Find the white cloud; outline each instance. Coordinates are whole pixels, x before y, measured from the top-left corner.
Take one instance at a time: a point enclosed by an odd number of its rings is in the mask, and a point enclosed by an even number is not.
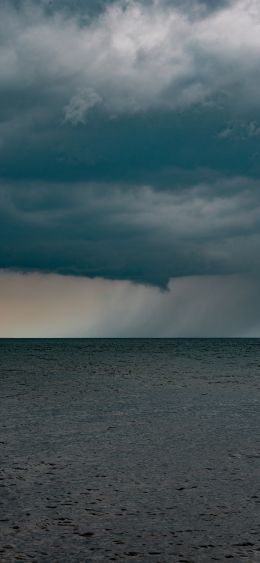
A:
[[[43,101],[53,99],[57,106],[61,103],[65,109],[65,119],[70,119],[74,123],[85,121],[87,112],[102,102],[103,109],[110,114],[142,111],[151,107],[182,108],[198,103],[207,103],[216,95],[220,95],[234,104],[259,106],[260,7],[259,0],[237,0],[214,12],[207,12],[203,7],[187,6],[182,10],[159,1],[144,5],[138,1],[121,1],[108,6],[105,12],[85,24],[76,17],[59,11],[55,16],[51,16],[27,3],[22,10],[9,9],[5,2],[0,9],[0,28],[2,40],[0,59],[0,83],[2,90],[14,88],[42,89],[41,96]]]
[[[72,97],[68,104],[65,108],[65,121],[70,122],[75,125],[86,122],[87,114],[89,110],[99,104],[102,100],[100,96],[96,92],[91,89],[87,89],[85,90],[80,90],[76,95]]]

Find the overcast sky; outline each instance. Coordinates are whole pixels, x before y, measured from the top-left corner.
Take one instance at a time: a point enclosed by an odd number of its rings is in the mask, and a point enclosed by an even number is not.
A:
[[[0,10],[0,336],[260,336],[260,190],[260,0],[120,0],[1,0]]]

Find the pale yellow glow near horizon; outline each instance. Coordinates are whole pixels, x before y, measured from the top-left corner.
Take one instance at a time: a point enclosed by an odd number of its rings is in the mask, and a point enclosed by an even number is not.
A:
[[[29,274],[9,273],[1,272],[0,277],[0,337],[40,337],[93,336],[98,336],[102,326],[106,333],[108,324],[112,333],[111,320],[116,324],[119,330],[123,330],[126,324],[133,322],[136,314],[146,305],[150,295],[160,296],[160,290],[122,281],[114,281],[48,274]]]
[[[258,303],[259,281],[234,276],[190,277],[171,280],[166,291],[155,287],[123,281],[34,273],[25,274],[2,271],[0,275],[0,337],[96,337],[153,336],[157,337],[200,336],[260,336],[260,312]]]

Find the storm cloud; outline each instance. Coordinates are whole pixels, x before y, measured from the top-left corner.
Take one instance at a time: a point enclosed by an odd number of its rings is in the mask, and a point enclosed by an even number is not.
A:
[[[36,1],[2,0],[0,13],[0,269],[15,276],[15,283],[41,284],[42,276],[56,275],[54,285],[69,283],[64,279],[86,279],[85,290],[92,287],[91,280],[99,279],[99,299],[110,283],[119,293],[123,287],[149,298],[149,307],[165,294],[159,308],[166,315],[173,283],[191,278],[191,285],[181,282],[196,302],[198,287],[205,296],[204,280],[211,280],[213,285],[243,281],[243,288],[258,287],[259,276],[260,214],[259,178],[260,174],[260,6],[258,0],[172,1],[164,0]],[[246,307],[237,301],[240,331],[223,315],[230,334],[247,333],[250,319],[242,326]],[[169,323],[168,335],[175,334],[175,325]],[[237,318],[233,310],[226,308],[233,319]],[[35,277],[24,277],[18,272],[25,272]],[[158,336],[160,328],[154,327],[153,334]],[[130,326],[137,330],[139,319]],[[248,309],[255,324],[251,304]]]
[[[256,181],[240,178],[229,180],[218,177],[212,185],[204,183],[172,190],[158,190],[151,186],[132,186],[85,184],[34,184],[2,185],[0,189],[1,205],[1,225],[2,237],[0,243],[1,267],[28,270],[38,270],[126,279],[165,286],[171,277],[189,275],[259,272],[259,264],[254,259],[260,240],[259,230],[260,214],[260,205]],[[8,250],[4,251],[8,240]]]
[[[13,93],[22,97],[16,112],[28,110],[28,117],[46,120],[47,115],[76,124],[87,120],[89,112],[96,108],[112,117],[126,112],[132,114],[158,108],[168,110],[182,110],[198,104],[231,104],[243,109],[250,107],[259,109],[258,82],[258,69],[260,49],[259,29],[260,11],[258,0],[237,0],[224,5],[221,9],[209,12],[203,3],[190,2],[182,4],[156,1],[152,2],[121,1],[104,4],[104,9],[91,18],[82,16],[82,11],[68,11],[65,4],[59,3],[61,9],[48,13],[43,7],[28,1],[15,7],[4,1],[1,7],[1,36],[0,83],[3,95]],[[9,97],[6,111],[11,113],[12,104]]]

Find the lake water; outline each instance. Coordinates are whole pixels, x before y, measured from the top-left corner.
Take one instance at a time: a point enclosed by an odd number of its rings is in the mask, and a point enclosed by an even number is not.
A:
[[[76,340],[0,340],[0,457],[0,562],[32,561],[49,563],[126,561],[156,563],[228,561],[253,563],[260,561],[260,339],[214,339],[140,339]]]

